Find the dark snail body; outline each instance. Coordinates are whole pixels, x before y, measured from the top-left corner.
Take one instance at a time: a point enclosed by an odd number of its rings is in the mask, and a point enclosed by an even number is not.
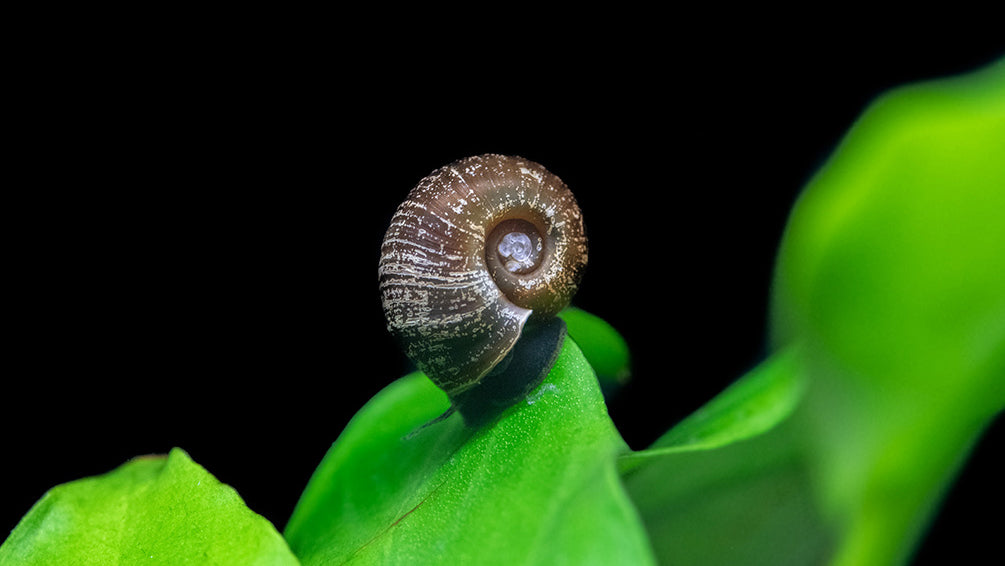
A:
[[[509,354],[526,327],[545,324],[569,303],[577,287],[587,260],[586,240],[580,211],[571,192],[560,179],[536,163],[516,157],[490,154],[463,159],[437,170],[419,182],[396,211],[382,245],[379,267],[381,296],[389,330],[400,340],[408,356],[453,399],[478,384]]]

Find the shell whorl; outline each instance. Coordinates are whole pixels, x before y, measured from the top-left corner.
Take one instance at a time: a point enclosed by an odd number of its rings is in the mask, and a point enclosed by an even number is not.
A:
[[[571,192],[559,178],[537,163],[517,157],[489,154],[463,159],[439,169],[421,180],[395,212],[382,246],[379,270],[381,296],[389,330],[400,340],[408,356],[440,387],[452,396],[474,386],[509,353],[527,323],[549,318],[568,305],[578,286],[588,256],[581,213]]]

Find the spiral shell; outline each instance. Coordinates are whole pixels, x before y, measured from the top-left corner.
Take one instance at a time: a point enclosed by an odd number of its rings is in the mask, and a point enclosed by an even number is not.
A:
[[[587,245],[580,209],[565,183],[537,163],[517,157],[489,154],[463,159],[442,168],[422,179],[398,208],[383,241],[379,269],[382,302],[390,332],[399,339],[410,359],[452,397],[474,386],[510,352],[526,325],[552,317],[569,303],[578,286],[587,258]]]

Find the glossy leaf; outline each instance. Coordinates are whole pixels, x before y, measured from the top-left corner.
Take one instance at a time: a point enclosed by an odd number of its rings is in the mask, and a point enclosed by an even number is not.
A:
[[[610,420],[592,370],[573,341],[568,339],[547,380],[525,400],[506,410],[498,420],[476,430],[466,428],[457,414],[438,422],[430,422],[447,409],[447,398],[421,374],[412,374],[388,386],[355,416],[316,470],[287,527],[286,538],[304,564],[573,564],[653,564],[645,532],[621,485],[615,466],[615,455],[627,449]]]
[[[0,566],[96,565],[174,565],[197,564],[292,565],[299,564],[283,539],[267,520],[248,509],[233,489],[221,483],[178,448],[168,455],[136,458],[106,475],[83,479],[55,487],[42,497],[20,522],[0,549]]]

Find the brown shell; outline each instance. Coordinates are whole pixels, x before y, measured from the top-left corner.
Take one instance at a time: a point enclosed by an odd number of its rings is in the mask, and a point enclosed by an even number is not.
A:
[[[586,239],[580,209],[565,183],[537,163],[517,157],[489,154],[463,159],[437,170],[419,182],[396,211],[383,243],[379,265],[380,288],[389,330],[400,339],[408,355],[434,382],[452,396],[476,384],[512,349],[527,321],[553,316],[568,305],[578,286],[587,258]],[[486,241],[497,225],[509,219],[520,219],[536,226],[543,244],[541,264],[529,273],[517,275],[501,267],[486,250]]]

